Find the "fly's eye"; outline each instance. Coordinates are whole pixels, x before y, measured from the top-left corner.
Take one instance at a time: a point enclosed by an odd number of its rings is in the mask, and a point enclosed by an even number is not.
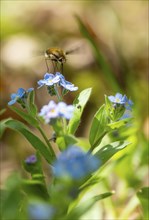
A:
[[[49,55],[46,51],[45,53],[45,57],[48,58],[49,56]]]

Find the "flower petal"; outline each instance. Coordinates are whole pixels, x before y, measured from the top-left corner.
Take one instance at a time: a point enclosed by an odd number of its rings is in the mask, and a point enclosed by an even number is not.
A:
[[[121,95],[123,94],[117,93],[116,93],[115,97],[116,99],[120,99],[121,100],[123,96]]]
[[[111,102],[115,102],[115,97],[113,96],[108,96],[108,98]]]
[[[26,92],[30,92],[34,90],[34,88],[30,88],[26,90]]]
[[[16,101],[15,99],[14,99],[10,101],[9,100],[8,105],[12,105],[17,102]]]
[[[53,78],[54,76],[54,74],[50,73],[46,73],[44,76],[45,81],[46,80],[50,78]]]

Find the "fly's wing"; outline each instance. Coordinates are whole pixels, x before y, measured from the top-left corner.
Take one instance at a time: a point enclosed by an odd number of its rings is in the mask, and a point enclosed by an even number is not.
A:
[[[44,51],[38,50],[35,51],[35,49],[32,53],[32,57],[44,56]]]
[[[66,50],[65,55],[73,54],[77,53],[81,50],[82,46],[83,45],[79,45],[77,46],[76,46],[73,48],[69,50]]]

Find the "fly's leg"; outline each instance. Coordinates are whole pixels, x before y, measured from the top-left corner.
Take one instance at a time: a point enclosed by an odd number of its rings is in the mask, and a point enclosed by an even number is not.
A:
[[[47,73],[49,71],[48,62],[46,61],[50,59],[45,58],[46,67],[47,69]]]
[[[63,63],[61,63],[61,72],[63,75]]]
[[[54,74],[56,72],[57,68],[57,61],[53,61],[52,59],[53,72]]]

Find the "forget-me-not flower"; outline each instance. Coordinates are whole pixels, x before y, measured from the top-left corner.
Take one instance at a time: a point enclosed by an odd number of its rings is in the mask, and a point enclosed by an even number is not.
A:
[[[69,177],[69,178],[78,180],[85,177],[98,169],[100,165],[100,161],[94,156],[90,154],[83,152],[80,147],[75,146],[71,146],[60,154],[57,160],[54,162],[53,167],[53,172],[56,177],[60,178]]]
[[[61,86],[65,89],[70,91],[74,91],[78,90],[78,87],[74,86],[75,85],[70,82],[65,80],[65,78],[61,73],[57,72],[56,75],[57,77],[58,75],[60,79],[59,84]]]
[[[40,80],[37,82],[39,86],[39,88],[45,85],[48,86],[52,86],[60,81],[60,80],[59,76],[55,75],[51,73],[47,73],[44,75],[44,79]]]
[[[131,111],[126,109],[123,115],[120,119],[121,120],[129,118],[130,118],[134,117],[132,116],[132,112]]]
[[[68,105],[63,102],[59,102],[57,105],[52,99],[48,104],[48,105],[43,106],[39,114],[39,115],[43,117],[46,123],[48,123],[53,119],[59,118],[62,117],[68,119],[70,119],[71,118],[73,114],[74,108],[72,105]]]
[[[39,115],[43,117],[46,123],[49,123],[51,119],[59,117],[59,113],[58,111],[57,104],[52,100],[47,104],[49,105],[44,105],[41,110],[39,114]]]
[[[39,86],[38,88],[39,88],[45,85],[49,87],[51,87],[55,84],[56,84],[63,87],[66,90],[72,91],[76,91],[78,88],[79,87],[75,87],[74,84],[73,84],[70,82],[65,80],[65,78],[61,73],[57,72],[55,73],[57,74],[47,73],[44,75],[44,79],[40,80],[37,82]]]
[[[129,111],[133,110],[130,108],[133,106],[133,102],[129,99],[128,101],[127,99],[127,103],[126,101],[125,106],[126,110],[131,110]]]
[[[55,211],[54,212],[54,208],[50,205],[45,203],[39,202],[35,202],[33,203],[34,202],[30,203],[28,207],[28,211],[29,219],[32,220],[48,220],[52,219],[53,216]]]
[[[114,96],[108,96],[109,100],[113,103],[118,104],[122,104],[122,105],[126,103],[128,100],[126,95],[123,96],[122,94],[118,93]]]
[[[123,95],[119,93],[115,93],[117,94],[114,96],[108,96],[108,98],[114,105],[115,106],[117,104],[123,105],[127,110],[131,110],[131,105],[132,107],[133,103],[130,99],[128,99],[126,95]]]
[[[12,93],[11,96],[11,101],[8,102],[8,105],[12,105],[16,103],[17,102],[22,100],[22,102],[24,98],[27,98],[27,94],[35,89],[31,88],[27,89],[29,90],[22,89],[24,88],[19,88],[17,92],[18,93]]]
[[[32,155],[30,156],[25,159],[25,163],[29,164],[33,164],[37,162],[37,158],[36,155]]]
[[[67,105],[67,104],[63,102],[59,102],[57,106],[58,108],[60,118],[61,117],[65,117],[63,118],[70,119],[72,117],[74,109],[74,106],[72,105]]]

